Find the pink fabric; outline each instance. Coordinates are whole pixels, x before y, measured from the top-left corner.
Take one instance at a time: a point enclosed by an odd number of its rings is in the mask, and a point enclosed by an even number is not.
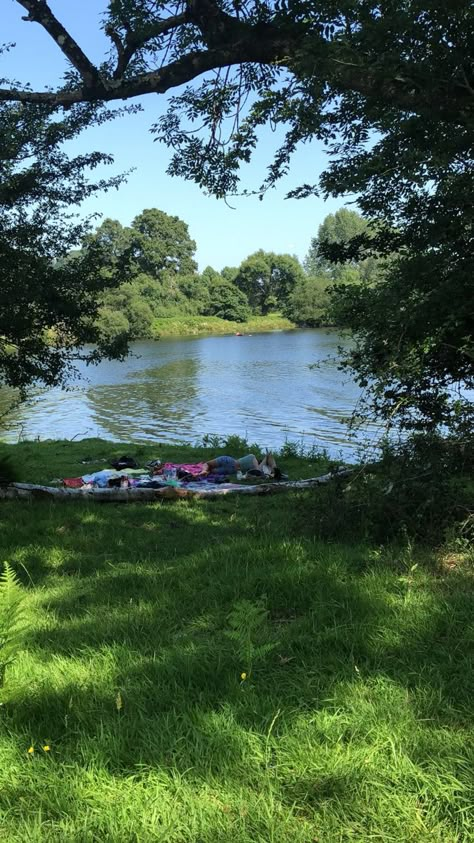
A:
[[[72,488],[79,488],[83,486],[84,484],[82,477],[77,477],[75,478],[64,478],[62,482],[65,487]]]
[[[189,464],[177,464],[166,462],[163,466],[164,469],[174,469],[172,468],[180,469],[186,472],[195,476],[201,474],[205,463]]]

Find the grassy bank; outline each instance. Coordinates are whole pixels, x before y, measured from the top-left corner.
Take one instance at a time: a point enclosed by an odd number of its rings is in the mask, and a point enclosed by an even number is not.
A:
[[[473,638],[472,605],[474,580],[468,554],[450,554],[405,544],[382,547],[355,537],[352,541],[323,540],[319,529],[325,500],[318,492],[266,498],[121,505],[26,503],[12,502],[0,504],[2,551],[23,582],[28,623],[24,649],[7,673],[0,706],[0,837],[5,841],[149,843],[338,843],[353,841],[462,843],[474,839],[472,683]],[[92,441],[25,444],[0,448],[12,456],[22,480],[43,481],[102,468],[113,458],[127,452],[141,462],[156,456],[179,460],[202,459],[213,451]],[[324,458],[301,459],[288,447],[279,462],[292,477],[315,475],[328,467]]]
[[[277,314],[271,314],[267,316],[257,316],[243,323],[227,321],[217,317],[191,316],[180,315],[180,316],[156,319],[153,324],[153,331],[156,337],[207,335],[233,334],[239,332],[244,334],[280,330],[288,330],[296,327],[291,321]]]

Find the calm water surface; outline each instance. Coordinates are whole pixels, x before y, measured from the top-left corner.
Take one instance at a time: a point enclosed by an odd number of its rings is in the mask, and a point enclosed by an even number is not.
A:
[[[94,367],[82,367],[83,380],[76,382],[70,391],[51,389],[38,392],[33,402],[11,415],[2,434],[4,440],[14,442],[19,439],[80,438],[96,436],[119,441],[199,442],[204,434],[239,435],[262,447],[277,448],[287,440],[302,441],[307,448],[314,444],[326,448],[333,456],[352,454],[354,447],[344,422],[356,405],[360,392],[354,383],[337,369],[337,348],[342,342],[335,331],[307,330],[245,336],[232,336],[138,342],[132,345],[133,355],[123,362],[108,361]],[[368,429],[363,435],[372,439],[377,431]],[[309,368],[311,363],[321,363],[316,369]]]

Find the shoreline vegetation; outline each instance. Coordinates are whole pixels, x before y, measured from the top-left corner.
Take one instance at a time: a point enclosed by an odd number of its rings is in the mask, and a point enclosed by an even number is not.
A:
[[[158,341],[162,339],[174,338],[178,339],[183,338],[201,336],[247,335],[292,330],[308,330],[316,327],[308,324],[298,324],[278,313],[273,313],[262,316],[254,316],[243,322],[230,321],[219,317],[180,314],[173,316],[155,318],[151,324],[149,330],[142,335],[138,334],[133,336],[130,340],[130,344],[147,340]],[[56,332],[52,329],[45,333],[48,340],[53,345],[56,341]],[[326,324],[317,327],[322,329],[330,329],[336,326]]]
[[[460,542],[416,541],[409,533],[382,539],[373,526],[400,523],[400,508],[390,510],[386,476],[369,482],[357,477],[288,496],[218,498],[103,505],[10,501],[0,502],[4,570],[0,585],[0,713],[0,830],[8,843],[100,840],[181,843],[232,841],[240,843],[376,840],[463,843],[474,835],[472,761],[472,602],[474,591],[472,550]],[[27,442],[0,446],[0,464],[9,462],[17,480],[43,482],[107,467],[113,459],[129,453],[141,466],[153,458],[190,462],[225,452],[238,455],[256,447],[239,438],[206,437],[199,445],[135,444],[100,440]],[[286,442],[276,463],[293,479],[323,473],[331,466],[325,454]]]
[[[174,317],[165,317],[155,319],[152,326],[152,335],[148,339],[175,338],[204,335],[248,334],[287,330],[296,330],[301,328],[290,320],[278,314],[269,314],[271,315],[253,317],[244,322],[234,322],[211,316],[188,316],[182,315]]]

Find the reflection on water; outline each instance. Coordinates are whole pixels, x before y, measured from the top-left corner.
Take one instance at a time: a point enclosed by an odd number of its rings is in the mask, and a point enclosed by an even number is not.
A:
[[[134,343],[132,355],[125,362],[106,361],[95,367],[80,368],[85,380],[77,382],[67,392],[57,389],[38,391],[33,401],[11,415],[2,437],[5,441],[17,441],[20,435],[24,438],[80,438],[92,436],[124,441],[197,442],[205,433],[238,434],[263,447],[279,447],[287,440],[303,440],[308,447],[314,443],[334,454],[348,455],[353,449],[344,421],[353,411],[360,391],[351,380],[337,370],[337,350],[342,340],[334,331],[314,330],[274,333],[240,337],[230,336]],[[310,364],[319,363],[318,368],[310,368]]]

